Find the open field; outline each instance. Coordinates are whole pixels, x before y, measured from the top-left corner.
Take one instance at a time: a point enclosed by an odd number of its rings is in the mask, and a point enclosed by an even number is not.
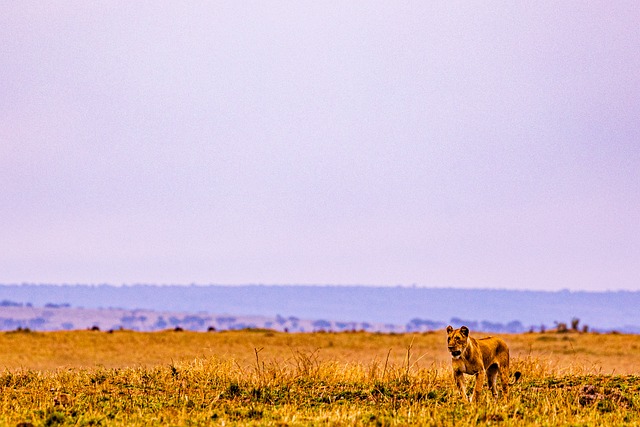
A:
[[[444,333],[414,334],[325,333],[289,334],[266,331],[242,331],[211,333],[177,332],[170,331],[154,333],[73,331],[44,333],[20,332],[0,333],[0,362],[4,369],[0,377],[0,425],[169,425],[554,425],[640,425],[640,358],[635,355],[640,347],[640,336],[611,334],[527,334],[502,336],[510,344],[513,368],[524,373],[507,398],[494,401],[487,392],[478,404],[465,404],[453,389]]]

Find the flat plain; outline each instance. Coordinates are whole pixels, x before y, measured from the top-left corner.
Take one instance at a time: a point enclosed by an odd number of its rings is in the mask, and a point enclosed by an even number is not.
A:
[[[123,331],[8,332],[0,334],[0,425],[15,426],[92,425],[118,426],[171,425],[480,425],[640,425],[639,335],[574,333],[538,333],[501,335],[511,347],[512,371],[522,371],[522,378],[511,387],[509,395],[495,400],[486,391],[479,403],[466,403],[454,389],[444,331],[420,334],[330,333],[283,333],[266,330],[248,330],[205,333],[178,331],[146,333]],[[472,336],[486,336],[472,331]]]

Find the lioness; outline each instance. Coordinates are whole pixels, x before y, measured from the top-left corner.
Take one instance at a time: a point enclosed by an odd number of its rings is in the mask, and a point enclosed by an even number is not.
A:
[[[495,337],[488,337],[480,339],[476,339],[469,336],[469,330],[465,325],[458,329],[448,326],[446,330],[448,335],[447,342],[452,358],[453,375],[458,389],[463,396],[467,398],[464,374],[477,376],[473,395],[468,399],[471,401],[479,399],[482,387],[486,376],[488,380],[488,385],[494,397],[497,397],[496,381],[498,373],[500,373],[503,393],[506,397],[508,389],[509,371],[509,350],[507,345],[502,339]],[[518,371],[515,375],[517,380],[520,375]]]

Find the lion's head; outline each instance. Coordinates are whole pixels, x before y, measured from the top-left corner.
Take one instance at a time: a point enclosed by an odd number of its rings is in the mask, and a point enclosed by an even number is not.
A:
[[[469,334],[469,330],[465,325],[458,329],[454,329],[452,326],[448,326],[446,330],[448,335],[447,339],[448,349],[454,359],[459,359],[467,346]]]

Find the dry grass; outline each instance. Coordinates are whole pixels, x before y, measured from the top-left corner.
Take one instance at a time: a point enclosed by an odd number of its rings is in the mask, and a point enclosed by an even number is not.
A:
[[[640,378],[632,374],[638,371],[639,363],[628,351],[640,345],[640,337],[627,335],[531,334],[503,336],[511,346],[515,368],[523,372],[523,378],[513,387],[509,397],[495,401],[486,392],[483,400],[475,405],[464,404],[452,386],[444,333],[395,335],[352,333],[289,334],[258,331],[211,333],[170,332],[152,333],[78,331],[47,333],[6,333],[0,335],[0,360],[6,369],[0,377],[0,425],[134,425],[536,425],[640,425]]]

